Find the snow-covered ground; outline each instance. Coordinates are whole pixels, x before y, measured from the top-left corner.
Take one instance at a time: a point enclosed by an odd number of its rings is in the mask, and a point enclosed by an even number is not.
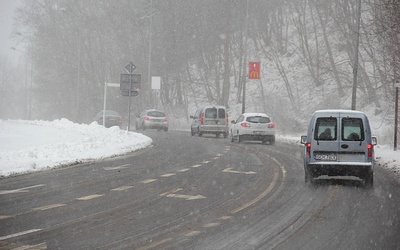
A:
[[[95,123],[89,125],[85,124],[77,124],[65,119],[50,121],[34,121],[14,120],[0,121],[0,177],[36,171],[83,162],[87,162],[123,154],[141,149],[151,145],[152,139],[142,134],[138,133],[121,130],[118,127],[106,128]],[[375,154],[378,164],[394,172],[400,177],[400,149],[394,152],[392,147],[381,145],[375,147]],[[300,145],[300,136],[295,137],[285,136],[279,136],[278,140]]]
[[[36,171],[83,162],[91,161],[123,154],[141,149],[151,145],[152,139],[142,134],[120,130],[118,127],[106,128],[95,123],[89,125],[85,124],[77,124],[65,119],[50,121],[34,121],[14,120],[0,121],[0,177]]]

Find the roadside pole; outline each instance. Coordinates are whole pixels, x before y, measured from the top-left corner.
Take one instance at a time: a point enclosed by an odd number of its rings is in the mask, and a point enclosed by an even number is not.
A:
[[[398,124],[399,102],[399,91],[400,83],[396,83],[395,86],[396,89],[395,94],[395,110],[394,133],[394,151],[397,151],[397,147],[398,129]]]

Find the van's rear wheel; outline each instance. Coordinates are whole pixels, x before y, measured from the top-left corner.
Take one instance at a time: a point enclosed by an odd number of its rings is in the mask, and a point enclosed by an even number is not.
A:
[[[365,175],[364,178],[364,183],[365,187],[370,188],[373,186],[373,172],[368,171]]]
[[[305,170],[305,183],[309,183],[313,184],[314,182],[314,178],[312,174],[306,169]]]

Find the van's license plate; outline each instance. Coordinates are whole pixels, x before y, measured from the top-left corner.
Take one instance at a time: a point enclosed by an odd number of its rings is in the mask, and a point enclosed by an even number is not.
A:
[[[337,155],[335,154],[315,154],[314,158],[315,160],[328,161],[336,161],[337,159]]]

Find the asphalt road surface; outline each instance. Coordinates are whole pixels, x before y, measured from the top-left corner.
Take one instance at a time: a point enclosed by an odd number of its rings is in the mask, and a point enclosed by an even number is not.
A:
[[[217,138],[213,136],[191,137],[189,132],[171,132],[146,131],[145,134],[153,138],[154,143],[152,147],[127,155],[88,164],[83,164],[14,177],[0,179],[0,249],[400,249],[400,186],[398,181],[384,170],[376,167],[374,188],[365,188],[357,178],[327,179],[318,180],[315,185],[305,185],[302,161],[302,146],[278,142],[274,145],[265,145],[258,143],[231,143],[229,139]]]

